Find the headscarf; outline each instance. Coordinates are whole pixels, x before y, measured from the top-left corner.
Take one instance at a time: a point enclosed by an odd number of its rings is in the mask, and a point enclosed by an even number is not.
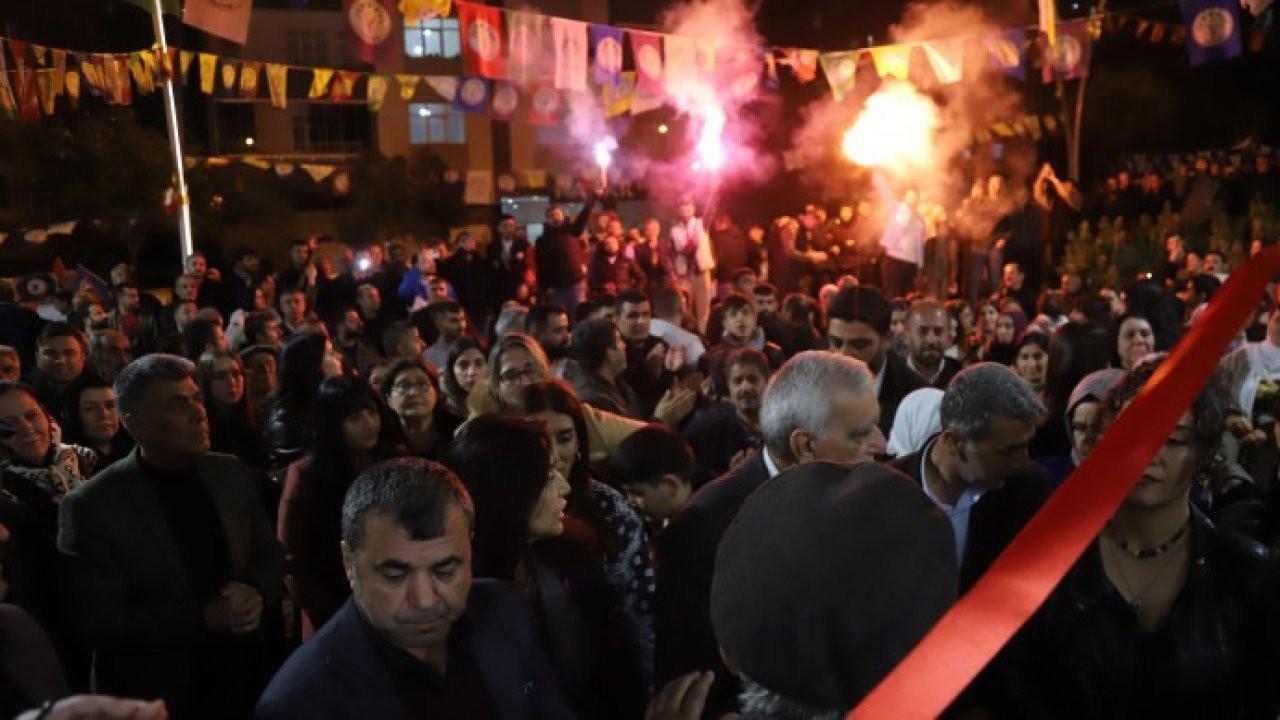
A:
[[[1065,412],[1065,420],[1068,437],[1071,442],[1071,456],[1074,464],[1078,466],[1083,460],[1076,450],[1072,433],[1072,418],[1078,406],[1086,402],[1098,402],[1109,389],[1124,375],[1124,371],[1118,368],[1105,368],[1091,373],[1080,380],[1071,393]]]
[[[944,392],[938,388],[926,387],[914,391],[905,396],[896,412],[887,445],[887,453],[895,457],[901,457],[921,450],[930,437],[941,431],[940,408]]]
[[[1013,341],[1009,343],[1001,343],[994,335],[987,349],[984,361],[996,362],[1007,366],[1012,364],[1016,358],[1018,345],[1018,340],[1022,335],[1028,324],[1026,315],[1022,310],[1015,308],[1008,308],[999,313],[999,317],[1008,317],[1014,324]]]

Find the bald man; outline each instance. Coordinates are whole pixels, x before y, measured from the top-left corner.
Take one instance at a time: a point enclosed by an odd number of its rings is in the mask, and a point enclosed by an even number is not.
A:
[[[958,361],[945,355],[945,351],[952,341],[948,314],[941,304],[932,300],[920,300],[912,304],[906,317],[905,340],[909,352],[907,366],[929,386],[944,390],[962,366]]]

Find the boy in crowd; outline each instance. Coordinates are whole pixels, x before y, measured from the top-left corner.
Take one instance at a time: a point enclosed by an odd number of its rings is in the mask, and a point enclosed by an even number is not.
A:
[[[631,434],[619,445],[612,458],[620,482],[630,503],[657,526],[662,526],[682,510],[693,494],[694,456],[688,444],[679,433],[663,425],[649,424]]]

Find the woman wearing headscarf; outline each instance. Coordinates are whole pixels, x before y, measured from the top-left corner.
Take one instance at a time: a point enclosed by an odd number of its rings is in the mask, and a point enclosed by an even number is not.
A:
[[[1017,308],[1010,307],[1000,312],[996,319],[994,335],[984,348],[982,360],[988,362],[994,362],[1007,366],[1012,365],[1016,359],[1017,351],[1017,341],[1027,327],[1027,319],[1025,313]]]

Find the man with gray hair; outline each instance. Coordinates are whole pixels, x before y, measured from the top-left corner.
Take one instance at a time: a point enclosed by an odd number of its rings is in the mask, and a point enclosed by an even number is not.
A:
[[[1051,491],[1046,474],[1030,459],[1029,444],[1047,411],[1032,387],[1005,366],[995,363],[980,363],[958,373],[945,391],[940,408],[941,432],[929,440],[921,451],[896,459],[892,465],[914,479],[949,518],[955,535],[961,593],[969,589],[1037,511]]]
[[[791,466],[817,461],[851,464],[866,461],[884,450],[885,440],[878,426],[879,412],[874,381],[866,365],[857,359],[825,351],[807,351],[792,357],[771,379],[763,395],[760,414],[764,448],[696,492],[684,510],[654,539],[657,592],[655,599],[656,671],[659,685],[690,672],[714,670],[717,675],[707,700],[708,716],[717,717],[736,708],[738,684],[722,662],[710,615],[710,593],[719,542],[748,496],[769,479]]]

